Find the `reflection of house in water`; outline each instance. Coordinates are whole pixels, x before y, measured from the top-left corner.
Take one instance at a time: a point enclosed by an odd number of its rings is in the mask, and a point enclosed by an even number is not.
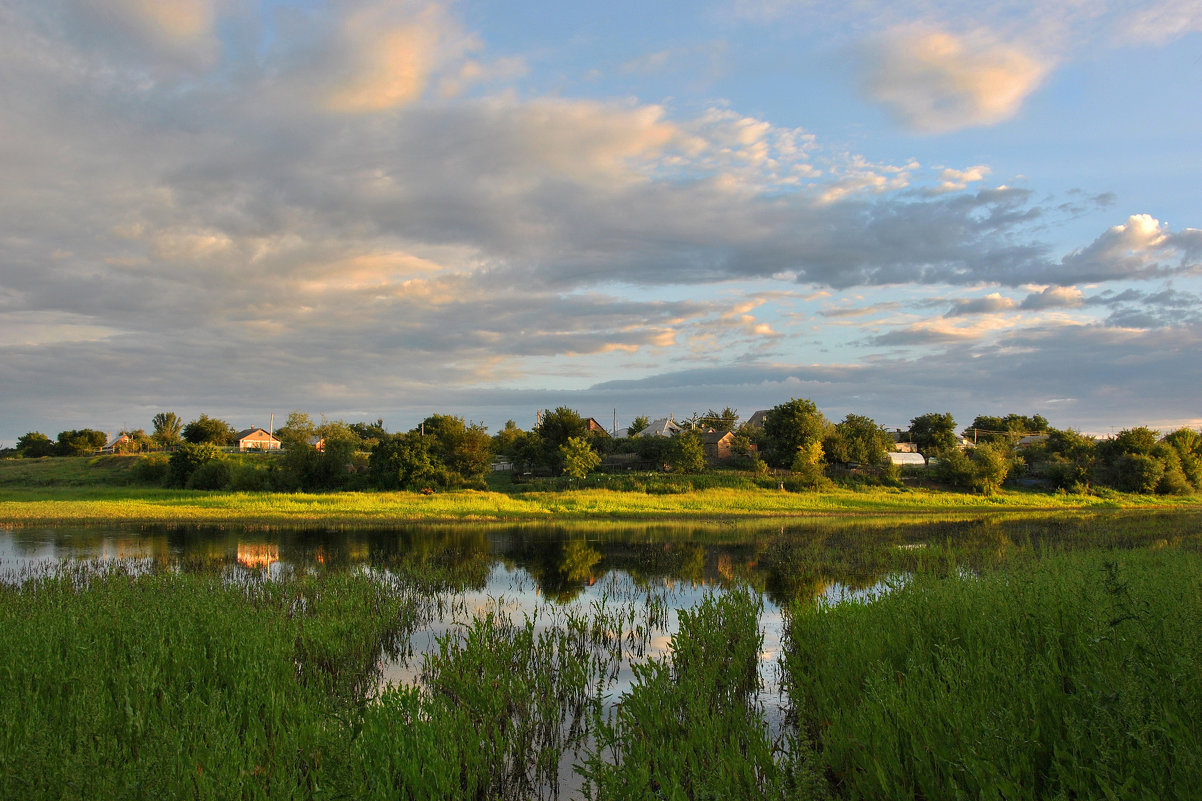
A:
[[[238,543],[237,548],[237,562],[245,567],[253,569],[267,569],[274,563],[279,561],[279,548],[277,544],[267,543]]]

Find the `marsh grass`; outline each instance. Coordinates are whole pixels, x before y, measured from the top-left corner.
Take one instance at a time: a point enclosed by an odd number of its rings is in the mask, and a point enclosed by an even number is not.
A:
[[[1192,552],[1160,550],[1052,554],[1038,560],[1019,560],[985,576],[917,577],[870,604],[796,605],[789,629],[787,682],[801,730],[813,740],[833,791],[839,798],[1189,798],[1202,784],[1202,734],[1196,725],[1202,709],[1202,557]]]
[[[763,603],[758,595],[744,590],[710,595],[697,607],[679,612],[679,629],[670,642],[671,657],[647,661],[635,666],[636,683],[610,713],[596,715],[596,741],[588,762],[580,769],[587,782],[588,797],[599,799],[667,798],[676,799],[729,798],[802,798],[821,785],[808,766],[809,749],[770,739],[762,712],[753,702],[760,685],[759,661],[762,638],[758,622]]]
[[[327,722],[364,681],[375,654],[408,623],[403,601],[377,582],[348,574],[319,581],[265,582],[238,576],[164,573],[137,575],[117,565],[80,565],[0,589],[0,671],[6,686],[0,697],[0,714],[6,722],[0,737],[0,798],[25,798],[298,797],[315,795],[324,757],[334,744]]]

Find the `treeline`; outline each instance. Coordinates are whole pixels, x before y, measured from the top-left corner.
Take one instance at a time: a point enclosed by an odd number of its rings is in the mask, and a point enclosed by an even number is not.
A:
[[[776,475],[786,489],[819,488],[831,482],[897,484],[902,474],[888,453],[908,447],[923,455],[929,479],[952,487],[990,494],[1012,478],[1077,493],[1103,487],[1138,493],[1186,494],[1202,490],[1202,433],[1183,427],[1164,436],[1146,427],[1128,429],[1101,441],[1070,429],[1055,429],[1040,415],[979,416],[960,432],[951,413],[927,413],[912,419],[907,430],[890,432],[868,417],[852,414],[832,424],[809,399],[793,399],[772,408],[753,426],[730,407],[674,421],[675,436],[638,435],[652,423],[646,416],[633,419],[628,437],[613,437],[569,407],[543,412],[536,427],[523,431],[511,420],[491,437],[485,427],[452,415],[432,414],[408,432],[387,432],[382,422],[313,421],[307,413],[293,412],[275,433],[283,452],[270,459],[230,457],[220,449],[233,444],[234,430],[226,421],[204,415],[186,424],[171,411],[154,415],[151,433],[128,431],[117,452],[150,452],[135,467],[138,480],[173,487],[254,491],[482,489],[495,460],[520,477],[565,477],[580,480],[595,472],[640,470],[692,474],[715,468]],[[23,458],[94,453],[106,444],[103,432],[85,429],[60,432],[56,441],[36,431],[21,437],[11,455]],[[728,431],[722,453],[719,459],[714,443]]]

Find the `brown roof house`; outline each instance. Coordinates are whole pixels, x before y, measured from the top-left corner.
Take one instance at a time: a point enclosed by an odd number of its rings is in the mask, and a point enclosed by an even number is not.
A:
[[[234,439],[239,450],[277,450],[281,448],[281,442],[270,433],[261,428],[251,428],[236,432]]]
[[[714,431],[700,434],[707,460],[711,461],[720,461],[728,459],[732,456],[732,445],[734,438],[733,432],[725,432]]]

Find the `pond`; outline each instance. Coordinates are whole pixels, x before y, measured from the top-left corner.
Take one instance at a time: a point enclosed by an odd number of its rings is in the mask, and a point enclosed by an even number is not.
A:
[[[15,585],[64,563],[119,564],[139,572],[220,572],[237,580],[287,581],[298,576],[349,571],[392,579],[435,571],[448,578],[435,592],[439,598],[399,641],[381,649],[367,695],[405,684],[429,688],[436,679],[439,662],[453,658],[482,619],[502,632],[529,626],[533,637],[591,630],[589,692],[608,716],[636,685],[639,664],[670,660],[682,610],[697,609],[707,597],[749,587],[758,597],[758,687],[749,700],[771,740],[783,748],[788,712],[780,681],[785,621],[789,605],[868,601],[918,573],[975,573],[1061,549],[1158,547],[1167,544],[1197,547],[1197,513],[1144,514],[828,518],[731,525],[661,525],[627,524],[413,526],[384,531],[247,529],[232,527],[17,528],[0,530],[0,581]],[[595,741],[572,728],[582,715],[578,708],[574,717],[565,713],[558,731],[548,735],[560,750],[558,764],[531,778],[539,797],[579,798],[583,788],[576,769]]]

